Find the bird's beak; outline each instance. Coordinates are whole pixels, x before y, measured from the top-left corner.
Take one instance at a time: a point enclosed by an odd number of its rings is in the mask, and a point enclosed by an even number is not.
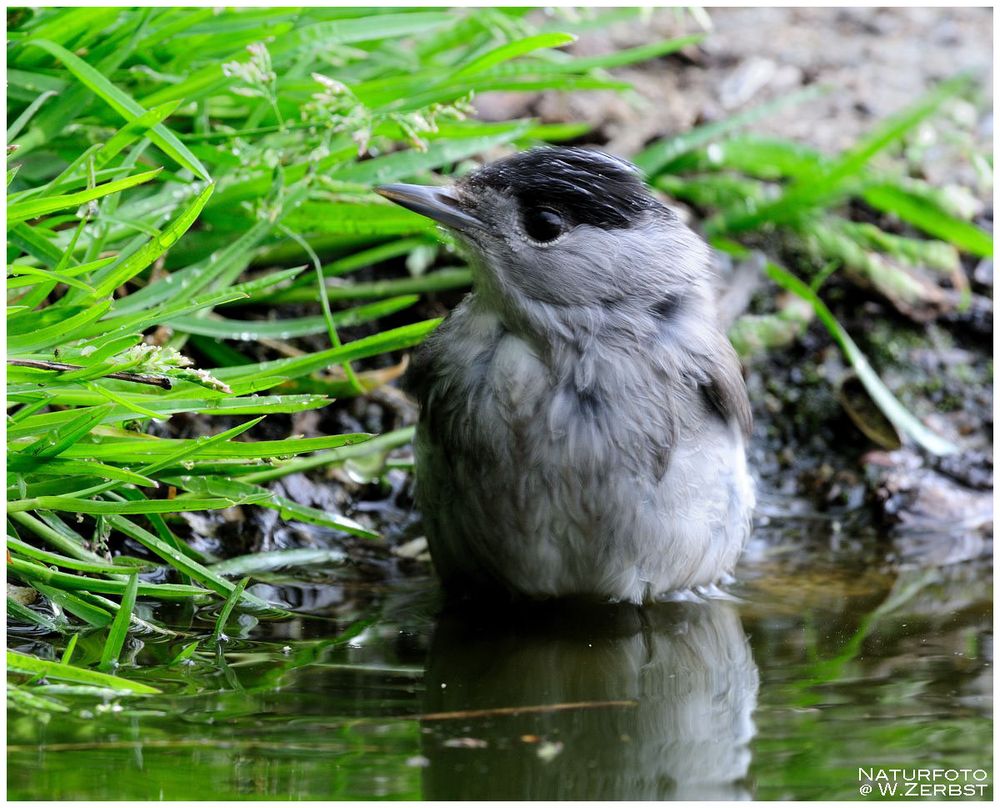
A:
[[[376,193],[403,207],[460,231],[465,231],[472,228],[485,229],[484,223],[466,211],[449,188],[406,184],[390,184],[374,188]]]

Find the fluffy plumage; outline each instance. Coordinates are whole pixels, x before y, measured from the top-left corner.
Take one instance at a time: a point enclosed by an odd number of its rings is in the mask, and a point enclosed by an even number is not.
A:
[[[632,167],[618,159],[581,149],[535,150],[482,168],[447,191],[447,205],[457,206],[479,225],[456,230],[470,255],[476,288],[419,350],[405,382],[422,405],[417,437],[417,493],[435,566],[447,585],[464,589],[502,588],[531,597],[578,595],[639,603],[675,590],[713,583],[731,572],[748,533],[753,494],[743,446],[750,427],[750,410],[736,355],[716,323],[705,244],[648,193]],[[526,233],[541,207],[559,234],[541,244]]]

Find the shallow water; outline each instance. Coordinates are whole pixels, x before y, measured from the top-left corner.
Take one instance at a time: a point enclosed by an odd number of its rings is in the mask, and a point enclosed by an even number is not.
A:
[[[40,721],[37,713],[8,712],[8,795],[10,799],[499,799],[860,798],[859,768],[982,769],[989,777],[978,798],[992,797],[992,702],[991,569],[987,561],[934,569],[898,569],[874,561],[884,554],[865,541],[830,540],[825,534],[818,542],[758,540],[750,548],[729,601],[666,604],[650,609],[576,607],[487,616],[465,609],[440,615],[437,587],[430,578],[369,587],[325,582],[298,585],[276,576],[256,591],[310,610],[315,616],[260,622],[247,614],[220,653],[198,652],[190,664],[167,664],[189,639],[140,638],[129,650],[146,667],[122,672],[163,688],[165,696],[111,699],[95,709],[93,699],[55,693],[72,711]],[[213,616],[171,615],[175,627],[210,632]],[[81,639],[77,660],[100,657],[100,642]],[[44,651],[45,643],[21,637],[10,645]]]

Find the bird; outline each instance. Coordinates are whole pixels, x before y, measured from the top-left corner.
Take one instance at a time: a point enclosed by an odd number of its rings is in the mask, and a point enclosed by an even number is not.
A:
[[[415,500],[422,517],[432,563],[447,593],[519,600],[570,598],[640,604],[711,590],[728,581],[749,534],[755,495],[745,452],[752,426],[751,408],[738,356],[717,321],[709,247],[648,189],[635,165],[590,147],[536,147],[486,164],[445,187],[392,183],[375,189],[380,196],[437,222],[450,232],[472,268],[472,290],[417,349],[401,384],[420,404],[415,439]]]

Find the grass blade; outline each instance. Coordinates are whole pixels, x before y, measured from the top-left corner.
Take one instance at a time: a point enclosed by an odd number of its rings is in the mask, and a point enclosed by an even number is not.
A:
[[[263,572],[271,572],[292,567],[317,567],[322,565],[343,564],[348,560],[345,551],[335,548],[300,548],[296,549],[253,553],[228,559],[212,565],[211,569],[218,574],[232,576],[257,574]]]
[[[72,657],[80,635],[78,634],[73,634],[70,639],[60,659],[61,664],[68,665],[71,663]]]
[[[107,688],[117,691],[125,691],[135,694],[155,694],[161,692],[157,688],[111,675],[37,658],[7,649],[6,661],[8,670],[83,685],[89,685]]]
[[[60,608],[82,620],[89,625],[98,628],[104,628],[110,625],[113,619],[111,612],[87,601],[73,591],[67,591],[60,585],[48,586],[37,578],[31,581],[32,586]]]
[[[109,580],[63,573],[35,563],[12,557],[8,562],[8,571],[34,585],[46,585],[64,590],[124,595],[128,584],[120,580]],[[206,590],[196,587],[179,584],[155,584],[140,582],[138,586],[138,595],[167,600],[187,600],[194,596],[210,594]],[[112,622],[108,614],[108,623]]]
[[[885,183],[866,185],[861,197],[871,206],[884,212],[894,214],[904,221],[935,237],[940,238],[969,253],[981,257],[993,257],[993,240],[990,234],[970,223],[953,216],[928,200],[904,189]]]
[[[110,563],[103,561],[83,561],[42,550],[13,537],[7,536],[7,548],[31,559],[50,565],[54,565],[73,570],[103,574],[107,575],[120,574],[128,575],[135,571],[138,566],[149,566],[144,562],[138,562],[127,565]]]
[[[127,636],[138,588],[138,572],[133,572],[130,576],[121,600],[120,608],[116,615],[112,624],[104,647],[99,665],[101,671],[107,672],[117,667],[120,654]]]
[[[180,571],[222,597],[228,597],[234,589],[233,584],[142,528],[121,516],[113,515],[108,517],[113,527],[132,538],[163,559],[171,566]],[[269,604],[245,592],[243,598],[258,608],[270,609]]]
[[[42,39],[34,39],[26,42],[26,46],[33,46],[41,48],[60,60],[75,77],[128,121],[139,117],[148,111],[113,84],[99,71],[58,44]],[[189,169],[197,176],[206,181],[211,179],[208,171],[187,147],[169,130],[162,124],[157,124],[149,133],[150,139],[165,153],[182,166]]]
[[[345,361],[350,361],[412,346],[419,343],[441,322],[435,318],[384,332],[346,344],[339,348],[335,348],[300,357],[281,359],[244,366],[217,369],[212,371],[212,375],[230,384],[237,391],[237,385],[244,385],[261,376],[266,377],[273,376],[288,379],[299,377]]]
[[[27,457],[47,458],[56,457],[70,447],[78,442],[82,436],[88,433],[107,416],[111,408],[108,404],[107,406],[81,411],[66,425],[49,434],[44,435],[21,451]]]
[[[181,104],[179,100],[159,105],[143,113],[126,124],[107,141],[94,156],[95,168],[100,169],[106,165],[126,147],[142,137],[151,129],[173,114]]]
[[[215,188],[214,184],[209,184],[200,192],[192,202],[167,228],[137,251],[120,263],[107,268],[96,282],[94,297],[103,297],[145,269],[170,248],[194,223]]]
[[[930,115],[947,99],[967,88],[969,80],[964,76],[959,76],[940,85],[914,106],[886,122],[837,159],[822,166],[813,174],[798,178],[777,200],[748,211],[724,212],[707,227],[712,234],[745,232],[763,225],[771,226],[799,220],[818,206],[831,203],[847,192],[849,183],[856,182],[863,168],[873,156],[911,130]]]
[[[7,129],[6,136],[7,143],[13,141],[37,111],[47,99],[57,94],[53,89],[39,94]]]
[[[699,147],[706,145],[724,134],[757,121],[784,107],[810,100],[825,91],[814,86],[782,96],[772,101],[720,121],[698,127],[684,134],[663,139],[653,144],[634,157],[633,162],[649,179],[664,171],[669,171],[672,163],[685,154]]]
[[[334,46],[374,40],[394,39],[419,33],[439,27],[456,20],[455,15],[449,12],[431,11],[419,11],[402,13],[382,14],[352,19],[321,22],[299,28],[280,38],[271,48],[272,55],[276,57],[294,53],[307,48],[314,51],[330,48]]]
[[[326,318],[321,316],[272,320],[232,320],[219,317],[207,318],[184,317],[171,319],[169,326],[186,333],[223,339],[246,341],[255,341],[263,339],[286,339],[324,333],[327,329]],[[414,305],[420,299],[416,294],[396,297],[370,304],[332,313],[332,321],[336,326],[350,326],[379,319]]]
[[[231,497],[251,497],[256,495],[262,497],[256,504],[276,510],[286,519],[296,519],[312,524],[316,524],[368,539],[380,539],[379,534],[369,530],[348,517],[329,513],[309,506],[302,505],[267,489],[261,486],[238,480],[207,476],[172,479],[171,482],[179,487],[200,495],[211,495]]]
[[[8,594],[7,599],[7,608],[8,626],[12,620],[18,620],[24,623],[37,626],[46,630],[52,633],[58,633],[63,629],[51,618],[25,606],[14,600]]]
[[[8,290],[34,284],[38,278],[56,283],[62,283],[68,286],[79,289],[84,292],[92,294],[94,291],[92,287],[66,274],[23,265],[16,264],[7,266],[8,275],[14,276],[14,280],[8,280],[7,285]]]
[[[379,298],[401,295],[418,294],[464,288],[472,284],[472,274],[469,268],[443,268],[415,278],[408,277],[368,282],[342,283],[338,284],[328,283],[327,288],[330,301],[340,301]],[[310,289],[293,287],[286,290],[281,290],[267,297],[264,301],[274,303],[307,302],[315,298],[315,293]]]
[[[59,322],[47,327],[39,327],[27,333],[16,333],[14,329],[22,327],[22,321],[8,324],[8,354],[21,355],[69,342],[80,337],[79,333],[92,323],[102,317],[111,308],[111,300],[104,300],[85,308]]]
[[[201,642],[197,640],[185,645],[180,652],[178,652],[168,664],[168,666],[172,666],[190,659],[196,651],[200,643]]]
[[[253,495],[247,498],[236,500],[214,497],[201,498],[184,496],[166,500],[150,500],[131,502],[119,502],[92,500],[66,496],[45,496],[9,501],[8,506],[8,513],[39,509],[84,514],[128,514],[133,515],[157,513],[176,513],[200,510],[220,510],[243,504],[255,504],[267,498],[261,495]]]
[[[250,580],[249,576],[242,578],[234,588],[233,591],[227,599],[216,621],[215,626],[209,641],[214,643],[218,642],[224,638],[224,628],[235,606],[239,601],[243,592]]]
[[[570,34],[554,32],[540,34],[509,42],[483,54],[452,74],[452,78],[458,78],[486,71],[502,63],[538,50],[562,47],[575,41],[576,37]]]
[[[156,177],[163,169],[156,169],[109,182],[98,186],[71,194],[44,197],[10,205],[7,209],[7,220],[9,224],[36,218],[60,210],[77,207],[85,203],[150,181]]]

